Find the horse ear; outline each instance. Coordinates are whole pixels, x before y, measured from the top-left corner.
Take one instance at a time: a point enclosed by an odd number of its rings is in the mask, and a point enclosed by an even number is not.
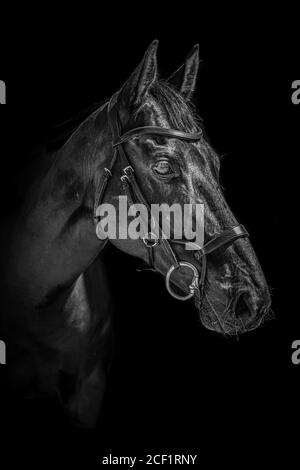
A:
[[[150,45],[146,51],[142,60],[130,77],[123,86],[120,93],[123,101],[126,105],[137,107],[140,104],[142,99],[145,95],[147,91],[152,84],[156,80],[157,74],[157,50],[159,42],[158,40],[154,40]]]
[[[180,93],[186,100],[190,100],[195,89],[196,85],[197,75],[200,61],[199,58],[199,46],[197,43],[192,49],[188,55],[183,65],[169,77],[168,82],[180,91]]]

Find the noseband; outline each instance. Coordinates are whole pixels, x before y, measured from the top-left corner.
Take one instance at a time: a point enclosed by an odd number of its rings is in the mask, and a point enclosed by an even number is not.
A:
[[[165,237],[160,225],[158,223],[158,234],[148,232],[142,239],[149,252],[149,265],[146,269],[155,271],[154,260],[154,252],[162,249],[165,253],[169,261],[170,267],[166,275],[166,287],[169,293],[178,300],[187,300],[195,295],[199,295],[199,302],[201,302],[204,292],[206,271],[207,267],[207,256],[221,247],[228,246],[238,239],[250,236],[242,224],[228,229],[219,234],[215,234],[212,238],[201,247],[195,244],[194,256],[197,260],[201,260],[201,269],[200,276],[197,269],[192,263],[178,260],[176,255],[172,247],[174,243],[185,245],[193,243],[189,241],[173,239],[169,240]],[[132,139],[146,135],[159,136],[176,139],[189,142],[198,142],[202,137],[202,131],[195,133],[186,133],[178,130],[162,128],[155,126],[148,126],[138,127],[121,134],[120,122],[117,107],[117,95],[114,95],[111,99],[107,106],[107,114],[109,127],[112,134],[112,145],[114,152],[109,167],[105,167],[102,179],[97,187],[94,209],[94,220],[97,225],[99,219],[96,215],[97,208],[102,202],[108,182],[111,177],[115,163],[118,158],[121,162],[122,170],[120,178],[125,192],[128,198],[129,204],[143,204],[149,212],[149,205],[143,194],[135,177],[135,171],[128,159],[124,146],[125,143]],[[173,273],[183,267],[190,269],[193,277],[186,295],[179,295],[171,288],[171,278]]]

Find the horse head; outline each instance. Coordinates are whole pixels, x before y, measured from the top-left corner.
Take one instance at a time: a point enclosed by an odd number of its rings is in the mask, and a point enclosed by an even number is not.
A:
[[[199,63],[198,45],[194,47],[181,67],[166,81],[159,79],[157,68],[157,40],[147,50],[142,61],[120,90],[112,99],[108,107],[108,134],[114,146],[114,153],[110,157],[110,169],[106,168],[107,176],[101,186],[100,196],[96,204],[104,201],[115,205],[116,209],[119,195],[124,194],[124,185],[130,200],[130,188],[134,194],[131,198],[149,205],[160,204],[171,206],[175,203],[183,207],[187,204],[204,206],[204,248],[187,250],[187,242],[177,243],[173,238],[166,243],[156,243],[152,246],[139,240],[115,238],[110,241],[123,251],[141,258],[155,270],[166,276],[170,288],[170,276],[172,272],[172,293],[176,288],[185,298],[194,295],[195,306],[199,311],[202,322],[209,329],[226,334],[235,334],[251,330],[259,326],[270,309],[270,296],[266,280],[244,228],[239,225],[225,199],[219,179],[220,159],[206,138],[201,120],[197,116],[191,101],[195,89]],[[197,273],[201,273],[202,291],[197,288],[198,278]],[[163,237],[158,233],[156,241],[161,242]],[[152,257],[149,261],[149,248]]]

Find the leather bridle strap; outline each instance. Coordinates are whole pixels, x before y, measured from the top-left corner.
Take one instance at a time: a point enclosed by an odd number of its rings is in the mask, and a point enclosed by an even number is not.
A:
[[[226,230],[219,234],[217,234],[203,246],[202,250],[205,255],[207,255],[220,248],[228,244],[232,244],[236,239],[242,238],[249,237],[249,234],[245,228],[242,224],[239,225]]]
[[[154,126],[143,126],[138,128],[132,129],[123,134],[118,140],[114,142],[113,147],[118,146],[134,138],[144,135],[153,135],[165,137],[170,138],[176,138],[181,140],[188,141],[192,142],[199,141],[202,135],[202,131],[195,133],[188,134],[184,132],[177,130],[162,128]]]
[[[119,152],[121,162],[123,167],[121,179],[125,192],[132,204],[136,203],[143,204],[147,209],[149,215],[151,212],[149,205],[136,181],[134,169],[131,166],[123,147],[122,138],[120,138],[120,129],[119,118],[115,104],[109,111],[108,114],[109,125],[113,136],[113,147],[117,148]],[[172,265],[179,266],[177,258],[169,242],[163,232],[156,220],[156,225],[158,229],[158,233],[156,235],[160,245],[164,250]],[[154,258],[153,247],[150,245],[146,245],[149,250],[150,260],[150,268],[154,269]],[[136,132],[145,128],[136,128]],[[152,132],[153,134],[153,127]]]

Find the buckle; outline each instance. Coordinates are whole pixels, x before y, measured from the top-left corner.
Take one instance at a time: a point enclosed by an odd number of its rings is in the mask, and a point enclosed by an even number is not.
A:
[[[107,168],[105,166],[104,171],[104,177],[106,178],[110,178],[112,175],[111,171]]]
[[[159,244],[160,242],[160,241],[157,235],[152,232],[147,232],[142,238],[143,242],[146,246],[148,248],[153,248]]]
[[[123,170],[123,172],[125,176],[129,176],[130,177],[134,172],[133,168],[130,165],[126,167]]]

